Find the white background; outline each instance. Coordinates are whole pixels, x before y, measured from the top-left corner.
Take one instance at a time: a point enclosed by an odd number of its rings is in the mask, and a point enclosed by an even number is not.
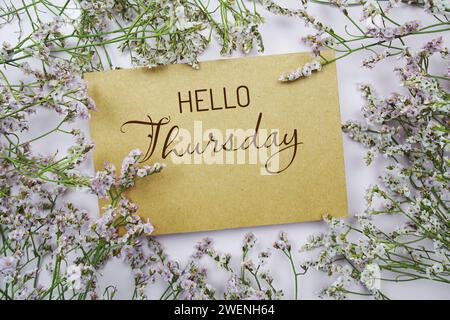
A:
[[[310,222],[293,224],[174,235],[156,237],[162,243],[171,257],[183,262],[189,257],[196,242],[207,236],[214,239],[215,248],[222,252],[229,252],[234,256],[232,265],[237,268],[240,262],[241,245],[244,234],[250,231],[254,233],[259,240],[256,246],[256,251],[271,247],[280,230],[286,231],[293,244],[296,262],[300,261],[306,257],[297,250],[306,240],[309,235],[325,229],[324,222]],[[362,100],[357,89],[357,83],[371,83],[381,95],[401,90],[396,77],[392,71],[396,64],[402,63],[394,59],[380,63],[373,71],[361,68],[361,60],[371,53],[366,53],[353,55],[337,63],[338,80],[341,112],[343,122],[350,119],[361,119],[360,112]],[[344,134],[344,145],[349,214],[363,211],[365,207],[363,196],[364,190],[371,184],[376,183],[377,177],[382,167],[382,161],[377,161],[372,167],[366,167],[363,158],[365,150],[356,143],[351,141]],[[295,18],[278,17],[261,10],[267,21],[261,28],[265,46],[265,55],[289,53],[309,50],[300,42],[301,37],[311,32],[310,28],[305,28],[300,20]],[[412,283],[400,284],[383,284],[382,289],[390,298],[417,298],[421,299],[442,298],[450,298],[449,286],[423,281],[416,281]],[[118,298],[130,298],[132,293],[132,278],[129,270],[118,261],[113,261],[106,266],[101,284],[115,283],[119,290]],[[280,253],[273,250],[273,255],[268,266],[272,271],[275,278],[275,287],[284,289],[286,298],[293,298],[293,279],[289,263]],[[301,299],[315,299],[320,289],[333,281],[325,273],[310,271],[307,275],[299,277],[299,295]],[[347,22],[342,14],[336,9],[323,6],[314,6],[315,11],[321,19],[342,33]],[[72,142],[63,136],[58,136],[49,141],[41,141],[33,147],[35,151],[44,154],[60,149],[64,150]],[[415,19],[423,21],[423,25],[434,20],[420,9],[403,8],[394,10],[399,22]],[[51,112],[40,112],[32,121],[32,135],[48,130],[57,120]],[[92,217],[98,217],[98,205],[95,197],[81,193],[74,193],[67,198],[91,212]],[[209,267],[210,282],[217,288],[220,296],[228,274],[217,270],[213,263],[205,262]],[[201,56],[201,60],[220,59],[219,48],[215,43]],[[150,298],[159,298],[163,284],[157,283],[149,286],[148,293]],[[129,67],[126,57],[117,54],[114,58],[117,65]],[[430,36],[410,39],[408,46],[419,46]],[[15,35],[9,34],[2,29],[2,38],[11,38],[11,42],[15,44]],[[387,225],[397,223],[394,218],[386,216],[383,222]],[[90,174],[94,173],[91,158],[86,169]],[[88,134],[88,123],[79,123]],[[446,67],[443,63],[435,69],[442,68],[439,73],[443,73]]]

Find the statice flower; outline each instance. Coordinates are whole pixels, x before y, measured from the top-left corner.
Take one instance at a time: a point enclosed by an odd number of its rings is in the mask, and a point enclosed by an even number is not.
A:
[[[381,15],[381,11],[376,0],[367,0],[369,1],[365,1],[363,6],[362,13],[362,19],[374,18],[374,17],[379,15],[380,13]]]
[[[324,36],[323,34],[319,33],[320,34],[310,35],[302,38],[302,41],[310,47],[314,57],[318,57],[320,54],[321,50],[325,49],[326,48],[333,48],[335,45],[335,41],[332,37],[328,36]],[[318,61],[314,61],[313,64],[315,64],[319,63]],[[315,67],[320,68],[318,65]],[[317,69],[318,71],[321,69]]]
[[[447,13],[450,9],[450,5],[448,1],[444,0],[425,0],[424,2],[425,6],[425,10],[431,13],[435,13],[433,14],[440,13]]]
[[[320,62],[316,61],[309,62],[303,65],[303,66],[292,71],[284,74],[280,76],[279,81],[285,82],[288,81],[293,81],[298,79],[302,77],[307,77],[311,76],[313,72],[318,71],[320,71],[322,67],[320,63]]]
[[[361,273],[360,278],[362,283],[366,286],[368,290],[372,291],[380,289],[379,287],[380,269],[378,265],[376,264],[367,264],[364,269]]]
[[[244,238],[243,249],[243,251],[247,251],[253,248],[257,240],[254,234],[252,233],[247,233]]]
[[[0,274],[2,275],[3,281],[2,279],[3,285],[5,285],[11,282],[16,272],[17,264],[17,260],[12,256],[1,256],[0,259]]]
[[[12,45],[8,42],[4,41],[2,44],[0,51],[0,61],[3,61],[8,60],[13,58],[13,53],[14,51]]]
[[[186,262],[170,257],[159,242],[152,238],[154,227],[150,221],[139,218],[138,205],[125,197],[125,192],[139,180],[161,171],[163,164],[140,164],[141,151],[132,150],[117,168],[107,162],[102,170],[91,175],[84,173],[82,168],[94,145],[76,125],[86,122],[95,105],[88,95],[83,72],[117,68],[112,50],[122,51],[132,64],[151,68],[172,63],[185,63],[199,69],[198,59],[212,41],[217,41],[222,55],[230,55],[239,50],[245,54],[265,50],[259,27],[265,22],[259,10],[300,20],[315,31],[302,39],[312,49],[315,60],[283,76],[280,80],[285,81],[308,77],[325,66],[356,52],[367,51],[372,55],[364,60],[363,65],[370,68],[380,61],[395,56],[405,63],[395,69],[405,90],[382,97],[369,85],[361,84],[363,123],[353,121],[344,124],[343,129],[349,137],[367,147],[366,164],[371,164],[381,158],[388,163],[379,176],[379,182],[366,191],[367,208],[356,215],[353,222],[324,217],[329,230],[310,237],[300,251],[316,250],[318,255],[298,265],[286,233],[281,233],[276,241],[274,254],[286,258],[291,266],[297,299],[299,277],[310,268],[323,271],[334,278],[330,286],[321,291],[323,296],[341,299],[355,293],[354,286],[362,286],[362,294],[370,293],[377,299],[386,299],[377,280],[409,281],[419,279],[448,283],[450,273],[448,241],[448,201],[450,197],[448,165],[449,137],[448,126],[449,98],[443,81],[448,80],[450,68],[441,68],[434,76],[429,66],[432,54],[448,61],[449,55],[442,36],[426,42],[416,53],[405,42],[414,35],[443,32],[448,24],[444,15],[449,9],[448,0],[409,1],[423,7],[437,21],[422,27],[418,20],[396,22],[389,14],[391,7],[400,5],[397,0],[385,4],[374,1],[364,1],[362,9],[362,22],[351,18],[350,1],[331,0],[330,4],[350,21],[345,34],[340,34],[309,12],[307,1],[302,0],[298,9],[285,8],[270,0],[256,0],[261,6],[248,6],[241,1],[150,1],[141,6],[114,0],[77,0],[68,2],[62,8],[37,1],[19,7],[6,3],[1,7],[0,28],[6,23],[18,37],[0,45],[0,195],[0,299],[113,299],[118,289],[114,284],[101,287],[103,270],[111,259],[129,268],[134,288],[130,298],[146,300],[150,284],[158,280],[168,284],[160,299],[280,299],[284,292],[275,288],[276,282],[267,267],[272,250],[255,251],[257,239],[251,232],[244,237],[241,256],[237,262],[230,254],[216,251],[210,238],[198,243]],[[87,190],[104,199],[99,218],[67,200],[70,193]],[[209,256],[228,277],[223,297],[208,282],[208,271],[201,263]],[[69,148],[42,155],[35,153],[36,141],[49,141],[56,135],[67,135],[73,143]],[[43,110],[55,114],[59,122],[44,132],[33,135],[31,116]],[[400,219],[387,230],[376,219],[383,214],[395,215]],[[336,55],[331,59],[321,54],[324,49],[335,49]]]
[[[440,37],[427,43],[416,53],[406,50],[404,54],[405,66],[396,69],[403,86],[407,88],[407,93],[394,93],[386,97],[379,97],[370,85],[359,86],[366,104],[362,108],[365,123],[350,121],[343,125],[343,129],[351,138],[369,149],[368,164],[374,161],[375,155],[382,155],[388,163],[379,178],[380,183],[369,187],[366,195],[367,209],[356,216],[357,222],[346,222],[331,218],[325,218],[330,228],[327,232],[310,237],[303,250],[319,250],[317,257],[303,263],[304,268],[312,268],[324,271],[335,277],[336,281],[322,292],[327,296],[340,299],[355,291],[348,286],[361,284],[377,299],[387,299],[386,295],[381,291],[381,281],[393,275],[404,280],[427,279],[446,282],[449,274],[448,245],[442,245],[441,239],[446,239],[448,212],[444,201],[449,197],[446,156],[449,144],[442,139],[449,139],[449,133],[444,124],[448,121],[449,104],[448,95],[437,80],[428,76],[426,66],[422,62],[434,53],[444,51]],[[399,215],[404,219],[392,230],[384,230],[374,217],[387,213]],[[334,266],[343,259],[348,262],[352,272],[346,272],[347,281],[342,281],[343,271]],[[355,231],[359,237],[353,238]],[[385,270],[390,272],[382,275]]]
[[[100,198],[107,198],[108,196],[107,192],[115,182],[115,166],[106,162],[104,166],[105,171],[98,171],[93,179],[92,178],[91,185],[92,191]]]
[[[122,185],[128,188],[133,186],[136,179],[136,177],[143,178],[148,175],[159,172],[166,166],[163,164],[156,163],[152,166],[146,165],[141,168],[138,167],[138,161],[142,154],[140,150],[136,149],[131,151],[128,155],[122,162],[121,171],[118,179],[118,184]]]
[[[201,25],[201,22],[197,22],[189,21],[185,13],[185,8],[183,5],[179,4],[175,9],[175,13],[176,19],[175,28],[179,30],[186,30],[191,28],[197,25]]]
[[[367,68],[371,69],[379,62],[392,55],[391,54],[388,50],[385,50],[384,52],[378,53],[363,60],[362,65]]]
[[[430,56],[435,53],[440,52],[444,58],[448,53],[448,49],[444,48],[443,43],[443,38],[441,37],[437,37],[439,38],[435,38],[428,42],[424,45],[422,47],[419,51],[416,56],[416,59],[420,57],[422,59],[426,58]]]
[[[192,257],[193,259],[198,260],[204,256],[210,253],[212,249],[212,244],[213,242],[211,238],[204,238],[204,239],[196,244],[195,249],[196,249],[195,252]]]
[[[407,22],[400,26],[392,27],[381,27],[383,28],[371,27],[367,29],[367,35],[377,38],[389,41],[393,40],[395,38],[404,36],[418,31],[420,26],[420,22],[416,20],[411,21]]]
[[[291,245],[288,239],[287,238],[287,234],[284,232],[280,232],[279,235],[278,239],[273,245],[273,246],[275,249],[291,251]]]
[[[80,290],[81,288],[81,284],[82,268],[76,265],[72,265],[67,268],[66,273],[66,279],[69,285],[69,287],[73,288],[75,290]]]

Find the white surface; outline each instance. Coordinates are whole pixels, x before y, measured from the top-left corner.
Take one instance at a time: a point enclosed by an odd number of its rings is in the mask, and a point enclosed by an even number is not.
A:
[[[321,231],[325,227],[323,222],[311,222],[294,224],[175,235],[158,237],[171,256],[182,262],[186,260],[191,253],[196,242],[207,236],[213,238],[217,250],[230,253],[234,256],[233,263],[235,267],[239,267],[241,245],[244,234],[250,231],[254,232],[259,241],[255,252],[272,246],[280,230],[286,231],[293,244],[297,262],[304,259],[304,255],[298,253],[297,249],[305,242],[308,235]],[[361,54],[353,55],[337,63],[341,113],[343,121],[361,118],[360,111],[362,100],[356,87],[358,83],[368,82],[374,85],[380,93],[386,94],[399,90],[399,83],[392,70],[397,60],[391,59],[389,63],[382,62],[372,71],[360,67],[362,59],[368,52]],[[350,216],[365,209],[363,192],[368,185],[375,183],[380,166],[379,162],[369,168],[365,166],[363,158],[365,150],[344,136],[344,144],[349,211]],[[264,12],[266,23],[261,29],[265,44],[265,55],[278,54],[309,50],[300,41],[301,37],[309,33],[312,29],[306,29],[300,19],[280,17]],[[382,289],[392,298],[450,298],[449,286],[424,281],[407,284],[383,284]],[[129,298],[132,293],[132,280],[129,270],[116,261],[108,264],[104,271],[103,283],[115,283],[119,289],[119,298]],[[280,254],[274,250],[269,266],[273,271],[276,287],[284,289],[286,298],[293,298],[293,279],[288,261]],[[300,299],[315,299],[320,289],[332,281],[323,273],[310,271],[299,279]],[[333,21],[332,27],[342,32],[346,23],[345,18],[335,9],[319,5],[316,10],[323,21]],[[95,218],[98,214],[98,207],[95,196],[77,193],[67,197],[78,205],[89,210]],[[47,129],[58,120],[49,112],[42,112],[33,119],[33,132],[38,133]],[[430,17],[419,9],[405,8],[396,11],[401,22],[414,18],[424,21],[431,21]],[[54,137],[51,144],[46,141],[36,145],[35,150],[45,154],[55,148],[65,149],[70,140]],[[211,283],[221,291],[227,278],[225,273],[217,270],[213,263],[208,263]],[[202,60],[220,59],[218,46],[214,44],[201,56]],[[150,298],[159,298],[163,284],[157,283],[149,286],[148,293]],[[126,57],[116,56],[115,61],[117,65],[128,66]],[[408,45],[422,45],[420,39],[414,39]],[[87,131],[89,123],[81,123],[80,126]],[[92,165],[90,161],[87,170],[92,173]],[[386,224],[392,218],[386,217]]]

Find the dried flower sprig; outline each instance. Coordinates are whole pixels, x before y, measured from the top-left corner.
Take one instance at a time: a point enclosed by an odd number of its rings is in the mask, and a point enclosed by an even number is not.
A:
[[[197,57],[211,39],[200,33],[206,28],[217,30],[226,54],[237,48],[250,51],[254,40],[261,44],[257,26],[262,20],[257,13],[246,9],[242,2],[233,3],[221,2],[217,8],[211,9],[199,2],[195,5],[185,1],[140,2],[120,1],[70,1],[60,4],[43,1],[24,2],[19,6],[6,2],[1,7],[0,20],[3,28],[10,27],[13,21],[18,21],[18,38],[14,44],[4,42],[0,50],[0,63],[6,70],[0,72],[0,191],[1,195],[0,212],[1,253],[0,258],[0,295],[2,299],[41,299],[94,298],[98,297],[97,278],[104,263],[114,256],[122,256],[134,270],[136,290],[133,297],[143,297],[142,288],[146,280],[126,249],[139,251],[142,234],[152,234],[152,225],[143,222],[135,215],[137,207],[122,196],[124,191],[133,185],[136,180],[160,171],[162,166],[158,164],[138,168],[135,163],[141,154],[135,150],[124,160],[119,177],[115,177],[115,169],[109,164],[92,179],[82,174],[78,168],[94,145],[85,139],[80,130],[69,126],[75,120],[88,118],[88,109],[94,109],[94,105],[87,95],[86,85],[81,76],[82,71],[112,67],[108,46],[115,44],[130,54],[131,62],[148,66],[185,61],[196,67]],[[109,197],[110,203],[99,220],[89,220],[86,212],[60,200],[68,187],[87,187],[100,197]],[[39,109],[49,109],[60,115],[61,121],[56,127],[34,137],[23,139],[23,133],[29,130],[29,117]],[[59,153],[48,156],[37,156],[32,151],[34,143],[56,134],[67,134],[74,137],[74,145],[63,154]],[[14,72],[21,74],[25,80],[15,84],[7,76]],[[105,289],[105,298],[114,298],[115,287]],[[212,12],[221,11],[222,23],[216,22]],[[51,277],[50,285],[40,280],[45,273]],[[28,24],[31,29],[27,35],[21,24]]]
[[[150,237],[154,227],[136,216],[137,206],[122,196],[138,180],[160,171],[164,166],[159,164],[139,167],[137,163],[141,155],[138,150],[134,150],[124,159],[119,175],[112,164],[105,163],[105,168],[89,178],[79,169],[94,145],[72,124],[77,120],[84,120],[95,107],[87,92],[81,72],[114,67],[109,49],[114,46],[129,54],[131,63],[151,67],[162,64],[185,62],[197,68],[197,58],[215,36],[222,48],[221,54],[228,55],[237,49],[247,53],[256,47],[262,52],[263,44],[258,29],[263,20],[254,6],[249,7],[244,1],[219,1],[216,7],[212,8],[201,1],[86,1],[67,1],[61,4],[38,0],[18,6],[13,3],[4,3],[0,10],[0,27],[8,29],[16,21],[18,38],[15,43],[3,42],[0,52],[0,63],[6,71],[0,71],[0,134],[0,190],[1,194],[0,209],[0,299],[113,299],[118,290],[112,285],[100,289],[98,281],[103,267],[113,257],[119,258],[132,269],[135,288],[132,298],[146,299],[146,287],[158,277],[168,283],[167,290],[161,294],[161,299],[215,299],[215,290],[206,282],[206,269],[199,265],[199,247],[185,267],[165,254],[160,244]],[[257,271],[248,263],[242,266],[242,287],[252,298],[280,298],[281,292],[274,289],[272,277],[259,269],[270,254],[263,252],[259,257]],[[74,187],[81,187],[109,201],[100,219],[91,219],[87,212],[61,199]],[[74,145],[64,153],[56,152],[49,157],[33,154],[33,144],[58,134],[74,136]],[[30,138],[23,135],[30,129],[30,116],[43,109],[55,112],[61,117],[57,126]],[[21,74],[24,80],[17,83],[11,82],[9,74]],[[249,271],[257,282],[257,289],[244,277]],[[229,299],[244,295],[230,288]],[[223,266],[230,262],[231,256],[224,255]],[[260,282],[267,283],[268,289],[263,292]],[[30,25],[30,29],[21,29],[24,24]],[[247,240],[247,251],[252,246]]]
[[[304,262],[303,267],[322,270],[336,277],[336,282],[324,290],[324,295],[336,298],[344,298],[351,294],[367,295],[367,292],[352,290],[352,285],[361,284],[375,297],[381,299],[388,298],[381,288],[382,281],[401,282],[425,279],[450,284],[449,208],[450,182],[448,157],[450,136],[450,95],[436,79],[426,76],[427,67],[423,59],[435,53],[442,53],[442,38],[436,38],[425,44],[421,50],[414,54],[407,50],[403,54],[405,64],[396,70],[403,86],[407,89],[408,94],[394,93],[385,98],[378,97],[369,85],[361,85],[360,89],[366,102],[362,110],[366,124],[350,121],[343,125],[343,130],[353,139],[369,149],[366,158],[367,164],[371,164],[376,156],[380,155],[389,160],[384,172],[379,178],[380,184],[369,187],[366,194],[367,210],[356,217],[356,222],[346,222],[330,218],[326,219],[330,229],[325,233],[311,237],[304,250],[320,249],[317,258]],[[388,214],[398,216],[395,229],[384,227],[376,217]]]
[[[450,31],[450,22],[448,16],[450,9],[448,1],[420,1],[414,2],[422,5],[425,11],[429,12],[436,22],[421,26],[421,22],[414,20],[396,21],[390,13],[400,4],[396,1],[378,1],[374,0],[356,1],[310,1],[335,7],[349,21],[345,28],[345,34],[338,34],[333,27],[311,15],[308,7],[309,1],[302,2],[302,7],[297,10],[293,10],[281,7],[271,0],[258,0],[264,7],[274,14],[301,18],[305,25],[313,28],[315,33],[302,38],[303,42],[311,48],[314,58],[322,66],[328,65],[358,52],[367,51],[370,55],[363,63],[364,67],[373,68],[376,63],[389,57],[396,57],[401,56],[408,45],[408,38],[418,35],[439,34]],[[321,70],[311,68],[309,63],[279,77],[281,81],[293,81],[301,77],[310,76],[310,70]],[[348,12],[347,7],[360,7],[360,15],[357,20]],[[334,58],[328,59],[322,54],[322,50],[333,50],[336,54]],[[437,75],[425,74],[438,79],[450,80],[450,74],[446,73]],[[422,58],[427,61],[427,57]]]
[[[256,44],[263,51],[262,41],[257,27],[263,20],[254,7],[249,8],[241,1],[221,1],[215,8],[198,1],[192,3],[185,1],[112,1],[84,0],[80,1],[66,1],[60,4],[41,1],[23,2],[20,6],[6,2],[1,6],[0,27],[9,28],[16,22],[17,30],[11,30],[18,35],[15,43],[3,43],[0,52],[0,63],[6,70],[0,72],[0,131],[2,135],[1,157],[10,162],[24,175],[70,186],[86,186],[90,183],[76,169],[93,146],[83,136],[80,130],[67,126],[72,120],[88,118],[88,110],[94,108],[94,104],[87,95],[86,85],[82,79],[82,72],[114,67],[109,53],[113,45],[130,55],[130,61],[138,65],[151,67],[162,64],[185,62],[197,68],[197,58],[211,41],[213,32],[222,44],[222,54],[229,54],[238,49],[248,52]],[[77,146],[72,147],[64,156],[55,155],[40,159],[30,153],[30,144],[53,134],[71,134]],[[17,134],[28,130],[28,117],[42,107],[55,111],[62,116],[59,124],[47,132],[26,141],[19,141]],[[7,78],[12,73],[20,74],[28,80],[13,83]],[[24,23],[30,26],[29,34],[23,27]],[[209,29],[209,36],[204,35]]]
[[[199,243],[190,260],[184,265],[169,257],[158,242],[151,238],[152,224],[137,217],[137,206],[122,196],[137,180],[160,171],[163,165],[138,167],[139,151],[133,151],[124,160],[119,175],[110,163],[90,178],[79,169],[93,146],[73,124],[75,120],[87,118],[94,105],[88,96],[81,72],[115,67],[111,53],[116,48],[128,55],[130,63],[150,67],[171,63],[187,63],[197,68],[198,57],[215,37],[221,47],[221,54],[228,55],[237,49],[247,53],[256,48],[262,52],[264,48],[258,27],[264,22],[254,2],[220,0],[214,5],[199,0],[189,1],[72,0],[60,2],[33,0],[20,3],[4,2],[0,7],[0,28],[16,27],[16,42],[1,44],[0,52],[0,164],[0,299],[113,299],[118,291],[112,284],[100,289],[98,280],[103,266],[113,257],[119,258],[132,269],[135,288],[131,298],[144,299],[149,284],[160,278],[168,284],[160,299],[216,299],[216,291],[207,281],[207,270],[199,264],[202,257],[209,256],[231,275],[223,297],[229,299],[277,299],[283,296],[282,290],[275,289],[274,280],[264,265],[271,251],[261,251],[255,261],[250,255],[256,240],[252,233],[245,236],[240,267],[233,271],[230,255],[216,252],[208,238]],[[379,286],[382,281],[399,282],[426,279],[449,283],[448,208],[448,118],[449,94],[437,81],[449,80],[449,74],[429,74],[429,56],[437,53],[448,60],[448,52],[441,37],[435,37],[414,54],[405,46],[408,37],[449,31],[448,1],[413,1],[435,16],[436,24],[423,26],[416,20],[397,22],[388,15],[395,1],[386,5],[380,1],[313,1],[338,7],[358,34],[337,35],[332,28],[309,14],[306,0],[300,10],[286,9],[269,0],[258,0],[262,7],[275,14],[298,17],[315,29],[316,33],[303,39],[313,50],[316,60],[281,77],[283,81],[309,76],[329,64],[362,50],[374,52],[361,63],[370,68],[380,61],[392,56],[402,57],[406,64],[396,70],[410,95],[394,94],[387,98],[378,98],[370,86],[360,86],[368,104],[362,110],[369,124],[348,122],[343,129],[357,141],[370,148],[365,161],[370,164],[379,153],[392,161],[381,178],[381,185],[369,188],[367,212],[358,216],[355,224],[331,219],[329,232],[311,238],[303,250],[320,249],[319,257],[298,266],[292,255],[292,246],[283,232],[274,245],[290,262],[294,278],[295,298],[298,298],[298,277],[311,266],[337,276],[336,281],[322,293],[326,296],[343,298],[353,293],[387,298]],[[65,192],[81,187],[109,201],[100,219],[90,219],[87,212],[63,200]],[[33,137],[29,137],[30,117],[39,110],[46,109],[60,114],[60,121],[55,127]],[[75,144],[64,152],[59,151],[46,156],[33,153],[35,143],[59,134],[72,136]],[[384,212],[401,216],[406,223],[398,230],[388,231],[376,223],[376,217]],[[346,6],[361,6],[365,27],[348,13]],[[332,48],[338,53],[333,60],[324,59],[320,50]],[[363,284],[369,291],[355,291],[351,283]],[[355,242],[349,234],[357,234],[361,238]]]
[[[271,253],[269,249],[258,253],[256,263],[249,255],[257,240],[253,233],[247,233],[244,238],[242,249],[242,259],[240,269],[234,270],[231,264],[231,255],[226,253],[220,253],[213,249],[211,239],[206,238],[197,244],[196,251],[192,257],[197,261],[203,257],[208,256],[214,260],[221,269],[223,269],[231,275],[226,284],[223,298],[229,300],[255,299],[259,300],[274,299],[281,299],[284,295],[282,290],[275,289],[270,271],[264,268]]]
[[[84,0],[80,1],[68,1],[63,5],[49,4],[45,1],[38,1],[18,7],[12,4],[2,8],[0,18],[5,25],[16,19],[28,19],[33,31],[28,36],[21,33],[16,45],[5,43],[0,56],[0,64],[18,67],[20,62],[35,56],[45,61],[52,57],[56,57],[74,62],[85,70],[94,69],[102,69],[113,66],[108,49],[113,45],[130,55],[130,61],[137,65],[152,67],[157,65],[182,62],[198,67],[197,58],[211,41],[213,33],[222,47],[221,53],[227,55],[238,49],[248,53],[256,45],[261,52],[264,48],[258,27],[264,21],[253,5],[250,9],[243,1],[220,1],[215,8],[200,1],[131,1],[127,0],[115,1]],[[55,17],[48,22],[44,22],[49,13],[54,13]],[[48,13],[42,18],[40,12]]]
[[[0,275],[0,294],[2,299],[54,299],[97,298],[96,286],[100,268],[112,257],[118,255],[121,248],[137,243],[143,235],[152,234],[153,228],[150,223],[141,221],[136,215],[137,207],[122,196],[130,181],[121,178],[111,177],[112,181],[105,189],[111,196],[111,204],[106,207],[100,219],[90,221],[87,211],[76,208],[74,205],[59,200],[68,189],[43,181],[39,178],[26,177],[19,172],[6,167],[7,174],[1,174],[2,196],[0,202],[0,232],[1,236]],[[140,157],[134,151],[124,161],[121,176],[128,176],[136,181],[137,162]],[[46,274],[52,279],[48,285],[40,281],[42,274]],[[156,164],[148,174],[159,172],[162,167]],[[1,164],[12,166],[7,161]],[[118,231],[124,229],[123,235]]]

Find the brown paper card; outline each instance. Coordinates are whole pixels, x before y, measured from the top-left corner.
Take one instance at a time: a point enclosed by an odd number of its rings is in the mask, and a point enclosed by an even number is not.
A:
[[[167,165],[163,172],[143,179],[127,195],[140,206],[139,214],[153,222],[156,234],[163,234],[289,223],[322,219],[323,215],[329,214],[338,217],[346,217],[347,203],[337,83],[335,65],[328,66],[313,76],[291,83],[278,82],[279,75],[309,61],[310,54],[298,53],[202,62],[199,71],[185,65],[173,65],[151,69],[143,68],[92,73],[86,74],[89,93],[99,109],[91,114],[91,135],[95,144],[94,161],[96,170],[101,170],[105,160],[114,163],[119,170],[123,158],[133,149],[137,148],[148,154],[143,164],[161,162]]]

